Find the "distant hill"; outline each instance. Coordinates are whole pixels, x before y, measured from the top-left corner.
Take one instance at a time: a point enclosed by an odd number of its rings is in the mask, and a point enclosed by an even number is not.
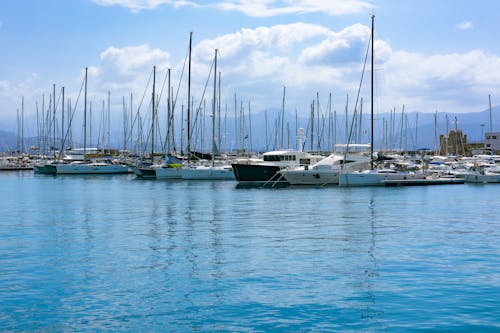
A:
[[[15,148],[17,144],[17,134],[15,133],[10,132],[2,130],[0,130],[0,151],[2,152],[9,151],[15,149]]]
[[[401,112],[393,114],[389,113],[380,113],[375,115],[375,148],[405,148],[410,150],[424,148],[434,149],[435,145],[439,143],[439,136],[454,128],[461,129],[467,136],[469,142],[481,142],[485,132],[489,131],[490,115],[489,109],[485,111],[461,114],[437,113],[437,126],[435,126],[435,113],[418,113],[418,126],[416,130],[417,113],[407,113],[403,122]],[[310,117],[296,117],[293,113],[286,112],[283,125],[278,119],[281,114],[280,110],[273,109],[266,112],[253,113],[250,120],[246,111],[244,119],[237,118],[235,123],[234,111],[228,111],[227,117],[221,114],[221,151],[239,148],[251,149],[255,151],[262,151],[289,147],[296,148],[296,132],[298,128],[303,128],[305,133],[304,149],[310,149]],[[345,114],[337,111],[336,128],[335,136],[333,129],[334,119],[329,119],[326,114],[318,121],[317,117],[314,122],[314,149],[317,149],[318,141],[321,141],[321,149],[326,150],[333,145],[327,143],[329,136],[331,141],[336,137],[336,143],[345,143],[347,139]],[[204,124],[204,130],[194,129],[192,147],[197,150],[204,151],[210,150],[209,138],[211,134],[211,117],[198,117],[197,124]],[[18,143],[17,133],[3,129],[0,132],[0,152],[16,150]],[[357,126],[353,127],[356,134],[361,133],[361,138],[356,137],[356,143],[368,143],[370,139],[370,114],[363,113],[361,129]],[[123,132],[121,119],[116,119],[111,129],[111,147],[119,149],[123,147]],[[492,111],[493,130],[500,130],[500,106],[496,106]],[[38,140],[35,135],[27,133],[24,143],[26,148],[38,145]],[[82,142],[81,126],[76,126],[73,130],[73,139],[77,142]],[[181,129],[179,125],[181,121],[176,118],[176,144],[179,151]],[[164,125],[160,125],[160,134],[156,133],[159,142],[163,141],[165,133]],[[94,125],[94,139],[86,142],[93,142],[93,147],[100,141],[96,139],[98,126]],[[349,131],[351,127],[352,114],[348,114]],[[318,137],[318,128],[323,134],[322,139]],[[147,133],[145,133],[142,140],[147,141]],[[27,122],[35,123],[32,119]],[[160,143],[157,149],[161,150]],[[358,119],[355,124],[360,124]],[[148,128],[149,124],[143,127]]]

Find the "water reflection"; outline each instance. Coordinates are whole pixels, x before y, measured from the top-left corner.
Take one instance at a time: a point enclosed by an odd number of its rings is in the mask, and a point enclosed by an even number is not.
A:
[[[431,328],[442,328],[441,318],[457,323],[468,321],[496,327],[498,289],[494,283],[499,275],[494,255],[498,250],[498,221],[492,218],[499,215],[498,206],[491,205],[491,193],[487,195],[476,187],[464,187],[465,193],[457,195],[443,186],[437,189],[311,188],[235,190],[234,183],[212,182],[144,182],[112,177],[20,177],[4,176],[0,194],[6,207],[0,227],[0,317],[5,331],[63,330],[190,331],[384,331],[393,328],[383,326],[390,321],[416,328],[423,321]],[[450,212],[447,204],[452,194],[461,205]],[[435,304],[445,304],[437,312]]]
[[[354,299],[360,301],[352,304],[359,309],[361,319],[371,321],[377,321],[383,313],[377,310],[377,301],[375,288],[376,280],[379,275],[377,260],[377,224],[379,213],[378,209],[377,188],[362,189],[354,188],[346,188],[342,190],[342,219],[349,222],[345,224],[346,234],[346,252],[348,256],[352,256],[352,261],[348,267],[355,270],[350,272],[348,271],[343,272],[353,279],[350,284],[353,288]]]

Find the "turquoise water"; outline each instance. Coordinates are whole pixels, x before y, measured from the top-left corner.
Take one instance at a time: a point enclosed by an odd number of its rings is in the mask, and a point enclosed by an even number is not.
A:
[[[335,188],[237,189],[234,182],[175,181],[140,181],[131,176],[56,176],[34,175],[30,172],[0,172],[0,331],[43,331],[280,332],[407,332],[411,331],[500,332],[500,185],[454,185],[390,188]]]

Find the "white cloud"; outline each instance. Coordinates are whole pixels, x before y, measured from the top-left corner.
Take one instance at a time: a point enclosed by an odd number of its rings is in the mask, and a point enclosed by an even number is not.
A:
[[[292,108],[305,109],[317,91],[324,97],[331,91],[338,104],[343,104],[347,93],[354,95],[357,90],[369,37],[369,27],[357,24],[338,31],[332,31],[323,26],[303,23],[292,24],[241,30],[212,39],[203,40],[194,46],[192,69],[192,95],[199,101],[210,70],[215,48],[219,49],[219,69],[222,73],[223,99],[229,103],[235,91],[243,100],[251,100],[255,110],[279,106],[282,86],[287,86],[287,104]],[[430,112],[437,109],[453,112],[478,111],[472,108],[471,100],[477,100],[500,85],[500,57],[478,50],[465,53],[427,55],[392,49],[389,43],[383,40],[375,40],[376,64],[376,87],[378,111],[386,112],[396,105],[406,104],[419,111]],[[99,81],[107,89],[142,93],[153,64],[163,71],[170,66],[174,68],[172,82],[178,82],[184,58],[170,65],[170,57],[167,52],[144,45],[123,48],[110,47],[101,53],[101,62],[97,67]],[[368,79],[363,94],[368,98]],[[184,82],[181,87],[181,95],[185,93]]]
[[[281,106],[282,87],[287,86],[287,109],[307,113],[309,109],[309,104],[318,91],[322,100],[326,100],[328,93],[333,93],[334,109],[343,110],[346,94],[355,95],[358,86],[369,37],[369,27],[357,24],[338,31],[333,31],[324,26],[304,23],[251,28],[201,41],[194,45],[192,69],[192,95],[198,104],[210,71],[215,48],[220,50],[218,69],[222,74],[222,102],[232,105],[235,92],[240,100],[251,101],[254,112]],[[425,112],[443,111],[458,112],[479,111],[478,107],[488,94],[500,89],[500,56],[480,50],[474,50],[464,53],[426,55],[393,49],[387,41],[377,39],[375,43],[376,63],[376,111],[385,112],[396,106],[406,105],[408,109]],[[184,59],[172,59],[167,51],[145,45],[123,47],[111,46],[100,52],[100,60],[89,68],[89,98],[95,101],[103,100],[109,90],[113,101],[121,103],[121,97],[133,93],[135,107],[143,94],[150,92],[147,84],[153,65],[157,66],[157,82],[159,90],[168,68],[172,68],[172,83],[176,91],[180,78]],[[0,99],[5,113],[12,114],[20,104],[20,96],[26,96],[25,105],[30,105],[33,113],[35,102],[53,83],[43,81],[34,75],[18,82],[0,81]],[[73,83],[67,84],[67,96],[78,93],[83,77],[81,72],[74,76]],[[185,104],[186,78],[185,72],[179,93],[179,103]],[[210,104],[211,80],[204,96]],[[368,78],[363,94],[368,103]]]
[[[328,64],[336,63],[345,61],[352,62],[358,62],[362,59],[359,56],[363,54],[363,50],[366,49],[370,34],[370,31],[368,27],[360,24],[356,24],[345,29],[337,33],[333,32],[329,32],[326,38],[320,43],[303,49],[299,58],[299,61],[305,63],[316,63],[316,62]]]
[[[18,82],[13,82],[5,80],[0,82],[0,99],[2,103],[2,121],[6,121],[6,123],[12,123],[16,118],[16,111],[21,108],[21,98],[25,96],[25,114],[27,115],[35,113],[36,111],[30,101],[34,100],[34,96],[41,96],[42,92],[39,88],[41,84],[38,76],[35,72]]]
[[[473,26],[472,22],[463,22],[456,25],[456,27],[460,30],[469,30],[473,28]]]
[[[343,90],[342,94],[351,87],[355,86],[360,73],[361,64],[369,36],[369,30],[366,26],[354,25],[336,33],[323,26],[303,23],[260,27],[253,29],[243,29],[238,32],[221,36],[214,39],[201,41],[195,48],[194,55],[197,64],[211,61],[214,49],[219,48],[222,67],[223,81],[229,94],[244,87],[249,96],[257,106],[264,107],[272,106],[275,102],[269,100],[268,92],[285,85],[297,90],[301,93],[289,99],[299,102],[303,98],[303,94],[311,94],[320,89],[324,91]],[[350,45],[355,44],[356,48],[350,49],[341,47],[329,53],[329,57],[320,53],[324,44],[338,45],[344,43]],[[205,66],[202,75],[207,75],[209,66]],[[346,61],[349,57],[354,60]],[[276,98],[277,104],[280,98]]]
[[[103,85],[106,90],[110,90],[131,91],[138,89],[146,84],[145,79],[155,65],[157,68],[158,72],[163,71],[170,66],[170,55],[166,52],[159,49],[153,49],[148,44],[136,46],[129,46],[121,48],[112,46],[101,52],[100,56],[101,62],[89,71],[89,75],[95,77]]]
[[[154,9],[162,5],[169,5],[175,8],[185,6],[197,6],[194,2],[183,0],[91,0],[95,3],[102,6],[121,6],[129,9],[134,12],[138,12],[142,10],[149,10]]]
[[[369,1],[357,0],[224,0],[215,6],[221,9],[231,11],[238,11],[252,17],[267,17],[279,15],[290,14],[316,13],[321,12],[333,16],[345,15],[349,14],[358,13],[364,10],[375,8]]]
[[[154,9],[162,5],[169,5],[176,8],[184,6],[217,8],[224,11],[237,11],[251,17],[267,17],[290,14],[323,13],[333,16],[337,16],[357,13],[375,8],[371,1],[363,0],[218,0],[209,2],[198,0],[189,1],[185,0],[91,0],[96,4],[104,6],[120,6],[125,7],[135,12]]]
[[[488,54],[480,50],[474,50],[461,54],[425,55],[400,51],[393,53],[390,59],[384,64],[383,73],[383,91],[384,99],[402,103],[406,99],[412,99],[413,107],[418,107],[422,111],[431,111],[437,109],[444,111],[453,112],[480,111],[471,107],[473,102],[481,99],[496,87],[500,87],[500,59],[497,55]]]
[[[215,48],[219,48],[223,53],[226,58],[238,58],[253,50],[272,50],[279,53],[288,53],[294,46],[312,38],[324,36],[328,34],[328,29],[318,25],[302,23],[295,23],[287,25],[278,25],[270,27],[260,27],[253,29],[243,29],[239,32],[224,35],[211,40],[201,41],[196,48],[197,53],[207,53]]]

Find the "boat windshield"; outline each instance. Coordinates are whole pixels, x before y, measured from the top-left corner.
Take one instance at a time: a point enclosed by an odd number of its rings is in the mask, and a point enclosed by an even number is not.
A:
[[[288,155],[284,154],[286,155],[264,155],[264,161],[270,161],[274,162],[279,161],[295,161],[296,159],[296,155]]]

